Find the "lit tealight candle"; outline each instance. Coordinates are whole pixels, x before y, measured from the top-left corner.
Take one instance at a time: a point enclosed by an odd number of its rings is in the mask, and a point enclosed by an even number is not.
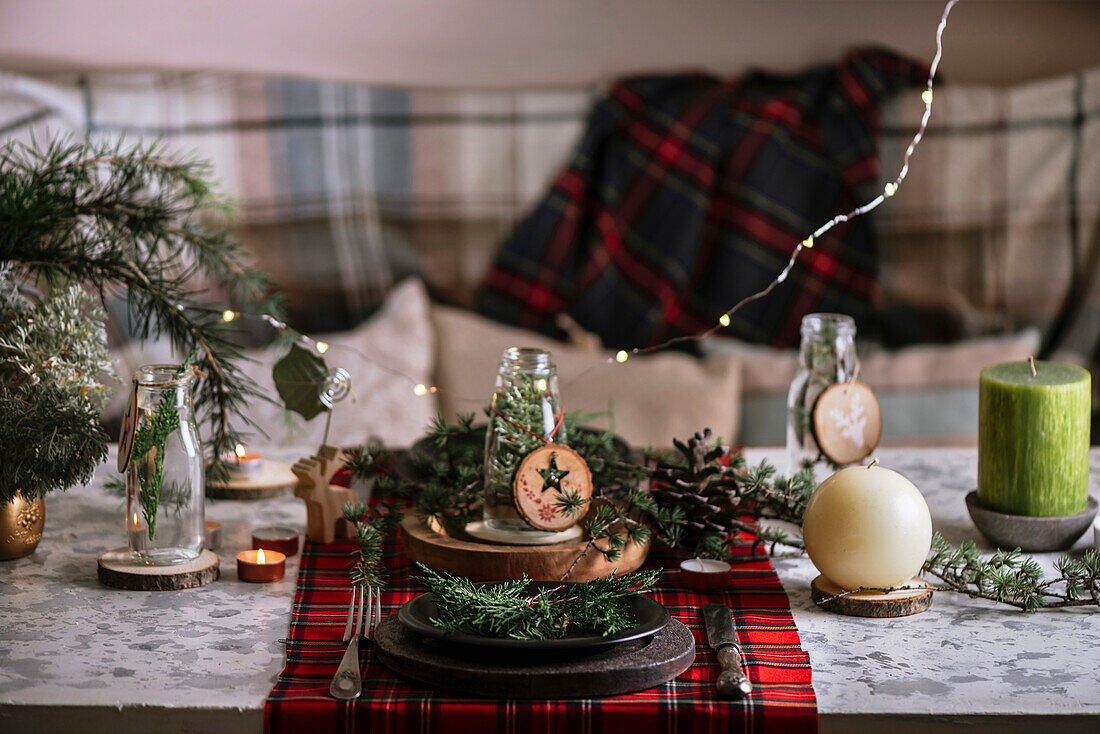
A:
[[[236,555],[237,562],[238,578],[243,581],[261,583],[272,582],[283,578],[285,574],[285,554],[275,551],[259,549],[242,551]]]
[[[234,478],[250,478],[259,474],[263,466],[263,455],[258,452],[246,450],[242,444],[236,444],[233,455],[227,457],[230,475]]]

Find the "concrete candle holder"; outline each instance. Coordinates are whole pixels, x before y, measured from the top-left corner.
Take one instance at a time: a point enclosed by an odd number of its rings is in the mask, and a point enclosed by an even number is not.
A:
[[[977,491],[971,491],[966,497],[966,506],[975,525],[987,539],[997,547],[1005,549],[1019,548],[1028,552],[1046,552],[1068,549],[1086,531],[1096,515],[1099,506],[1096,498],[1089,495],[1085,509],[1080,512],[1064,516],[1040,517],[1007,514],[987,509],[981,505]]]

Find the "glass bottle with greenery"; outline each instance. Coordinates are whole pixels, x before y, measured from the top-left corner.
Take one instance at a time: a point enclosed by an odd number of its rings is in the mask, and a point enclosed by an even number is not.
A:
[[[798,370],[788,393],[787,438],[788,475],[807,468],[823,458],[812,428],[812,413],[815,403],[825,389],[834,384],[852,379],[858,362],[854,340],[856,331],[854,319],[846,314],[814,313],[803,317],[801,324],[801,340]]]
[[[194,371],[174,365],[145,365],[135,375],[137,422],[134,435],[132,458],[127,472],[126,517],[127,536],[131,553],[143,562],[153,565],[169,565],[183,563],[198,557],[203,549],[204,527],[204,459],[193,412],[191,395],[194,384]]]
[[[549,443],[567,443],[567,437],[555,366],[549,351],[536,348],[509,347],[503,352],[490,409],[490,420],[486,438],[484,519],[486,527],[497,534],[519,534],[533,539],[542,536],[552,537],[557,534],[532,529],[520,516],[514,505],[512,483],[520,463],[532,450]]]

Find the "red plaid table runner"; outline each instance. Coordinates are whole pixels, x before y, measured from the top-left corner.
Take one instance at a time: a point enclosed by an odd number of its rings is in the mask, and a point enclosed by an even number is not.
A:
[[[328,688],[345,648],[341,640],[350,598],[348,574],[353,543],[339,542],[326,546],[307,543],[303,552],[287,643],[286,665],[265,704],[265,733],[278,734],[285,732],[513,732],[540,734],[629,731],[633,734],[668,732],[817,732],[817,714],[808,655],[802,648],[785,593],[767,558],[735,564],[731,589],[712,593],[687,591],[678,584],[678,571],[663,571],[653,596],[692,631],[698,648],[694,664],[677,679],[647,691],[605,698],[537,701],[472,698],[432,689],[393,674],[379,662],[370,644],[360,644],[363,681],[362,697],[352,703],[338,702],[329,696]],[[718,670],[713,652],[707,644],[699,607],[712,601],[732,606],[754,689],[749,699],[740,702],[718,697],[714,684]],[[390,614],[423,590],[398,540],[389,540],[383,561],[390,573],[390,582],[382,597],[383,614]],[[677,559],[655,550],[647,564],[651,566],[678,566]]]

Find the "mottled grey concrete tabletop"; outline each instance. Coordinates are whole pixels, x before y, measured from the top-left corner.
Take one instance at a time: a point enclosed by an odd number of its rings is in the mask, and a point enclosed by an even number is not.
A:
[[[274,523],[304,530],[304,504],[292,497],[254,502],[207,500],[207,519],[222,522],[221,579],[203,588],[173,592],[125,592],[102,586],[96,578],[96,558],[101,552],[124,544],[122,501],[102,490],[102,481],[112,475],[105,464],[90,485],[48,497],[46,531],[37,552],[24,559],[0,563],[0,730],[33,722],[32,730],[186,731],[261,730],[263,701],[281,668],[298,558],[289,559],[286,579],[272,584],[250,584],[237,581],[234,556],[249,545],[251,527]],[[810,600],[809,582],[817,573],[805,558],[775,562],[789,596],[805,649],[810,653],[823,730],[910,730],[961,727],[974,730],[1035,729],[1034,715],[1063,730],[1100,731],[1100,612],[1087,609],[1063,610],[1026,615],[991,603],[938,592],[932,608],[921,615],[891,620],[858,619],[820,611]],[[975,484],[975,456],[972,450],[924,450],[879,451],[880,463],[909,475],[928,499],[936,528],[954,543],[971,539],[988,548],[967,517],[963,497]],[[1100,495],[1100,452],[1093,451],[1092,494]],[[776,450],[750,450],[748,460],[781,456]],[[304,452],[264,451],[270,457],[291,461]],[[1091,532],[1074,550],[1092,545]],[[1049,571],[1054,555],[1039,557]]]

